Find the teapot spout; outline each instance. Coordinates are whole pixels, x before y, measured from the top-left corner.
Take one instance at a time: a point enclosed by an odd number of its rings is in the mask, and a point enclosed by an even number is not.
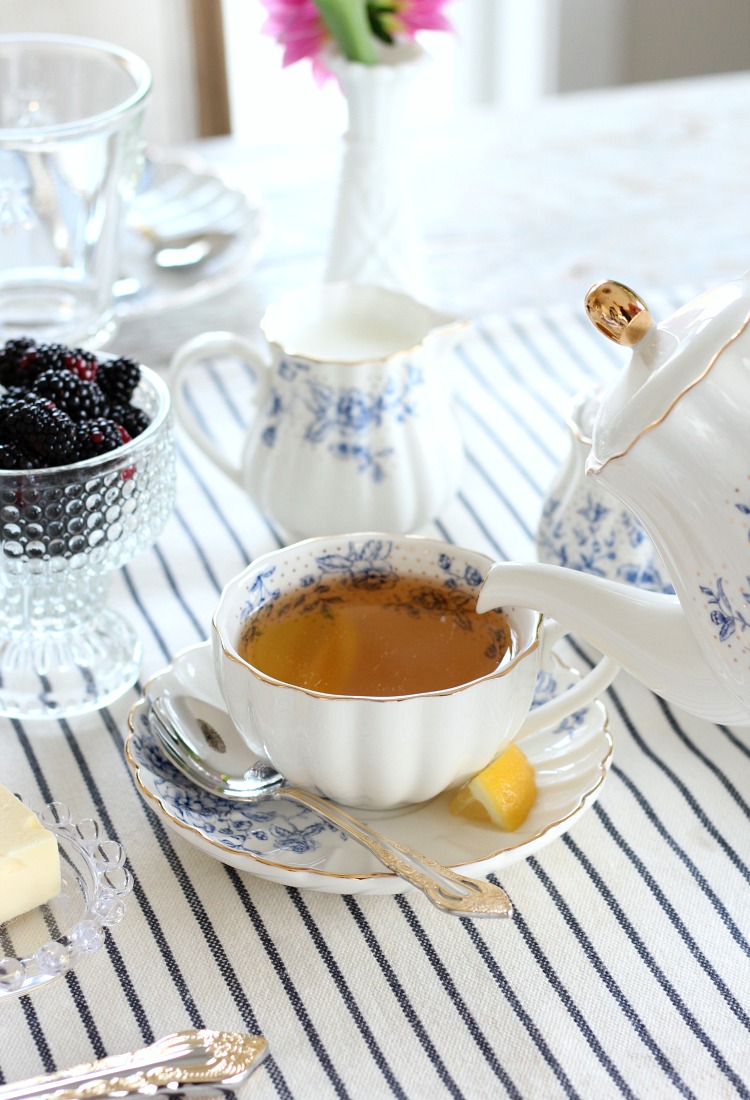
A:
[[[714,676],[702,654],[677,597],[655,593],[559,566],[534,563],[500,562],[491,568],[480,591],[476,608],[480,612],[503,606],[515,606],[537,610],[556,619],[572,633],[577,633],[661,697],[695,715],[713,722],[734,725],[750,725],[750,715],[724,684]]]

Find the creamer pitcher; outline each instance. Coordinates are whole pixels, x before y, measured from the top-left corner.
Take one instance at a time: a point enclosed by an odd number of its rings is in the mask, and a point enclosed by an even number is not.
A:
[[[171,369],[176,414],[188,433],[210,459],[249,494],[260,509],[295,539],[369,528],[407,534],[433,519],[458,488],[464,452],[452,405],[452,387],[444,353],[465,323],[387,289],[341,283],[325,285],[291,294],[267,310],[260,325],[266,344],[264,355],[246,338],[228,333],[208,333],[189,342],[176,352]],[[237,354],[247,361],[255,376],[254,409],[241,457],[229,457],[202,431],[184,396],[184,373],[204,359]]]

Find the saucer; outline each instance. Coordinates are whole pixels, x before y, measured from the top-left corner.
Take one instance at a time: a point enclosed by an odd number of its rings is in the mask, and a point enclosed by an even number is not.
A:
[[[241,871],[285,885],[339,894],[396,894],[412,887],[380,865],[365,849],[304,807],[280,797],[251,804],[220,799],[189,782],[163,755],[149,727],[146,697],[141,698],[131,711],[124,753],[141,795],[169,828],[208,855]],[[597,700],[557,724],[518,740],[535,770],[538,792],[536,803],[525,823],[513,834],[449,814],[450,791],[425,804],[378,815],[357,811],[362,820],[371,820],[385,834],[477,878],[497,873],[540,850],[570,828],[597,798],[610,765],[613,747],[605,707]],[[150,695],[185,692],[225,710],[214,673],[211,642],[205,642],[178,653],[172,664],[153,677],[146,686]],[[551,665],[539,673],[535,703],[543,702],[581,678],[553,653]]]
[[[125,230],[120,277],[116,285],[116,315],[120,320],[150,315],[163,310],[195,303],[228,289],[258,259],[267,238],[267,225],[257,197],[236,186],[197,157],[174,159],[152,152],[149,156],[140,186],[131,206]],[[229,245],[193,268],[161,270],[153,261],[151,245],[138,228],[152,229],[164,237],[220,230],[233,235]]]

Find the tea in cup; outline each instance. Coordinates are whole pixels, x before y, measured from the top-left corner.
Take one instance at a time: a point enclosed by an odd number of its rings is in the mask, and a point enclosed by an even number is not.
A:
[[[213,463],[249,494],[256,505],[292,539],[371,528],[403,532],[414,531],[434,518],[457,490],[463,467],[463,445],[454,413],[451,362],[446,353],[465,324],[399,293],[382,288],[339,283],[295,291],[268,308],[261,322],[262,347],[241,335],[223,332],[205,333],[177,350],[170,370],[176,415],[189,435]],[[231,359],[240,360],[253,374],[252,406],[233,410],[249,421],[241,453],[230,454],[219,423],[208,423],[202,390],[193,390],[200,365],[208,361],[224,380],[232,368]]]
[[[516,737],[554,723],[590,701],[612,681],[618,667],[606,658],[569,690],[532,709],[537,672],[548,664],[552,647],[564,632],[556,623],[526,609],[499,608],[480,615],[475,609],[477,596],[493,561],[485,555],[426,537],[360,533],[307,540],[260,557],[225,587],[211,627],[216,676],[229,713],[246,742],[294,784],[317,790],[338,802],[361,809],[386,810],[427,800],[478,772]]]

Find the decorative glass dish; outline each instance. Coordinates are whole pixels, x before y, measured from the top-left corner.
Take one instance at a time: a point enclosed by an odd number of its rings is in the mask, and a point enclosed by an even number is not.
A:
[[[131,403],[149,418],[148,426],[128,442],[97,457],[41,469],[0,470],[0,715],[25,719],[60,718],[99,709],[118,697],[138,678],[141,645],[132,627],[113,609],[105,606],[110,574],[150,547],[161,533],[173,509],[175,494],[175,455],[169,390],[163,379],[143,365]]]
[[[120,922],[125,914],[127,897],[133,886],[132,875],[125,866],[126,856],[121,845],[103,836],[97,823],[90,818],[74,823],[67,805],[53,801],[38,813],[39,820],[56,836],[61,868],[61,889],[58,895],[45,904],[0,924],[0,1000],[28,993],[61,977],[81,959],[92,954],[103,945],[108,929]]]

